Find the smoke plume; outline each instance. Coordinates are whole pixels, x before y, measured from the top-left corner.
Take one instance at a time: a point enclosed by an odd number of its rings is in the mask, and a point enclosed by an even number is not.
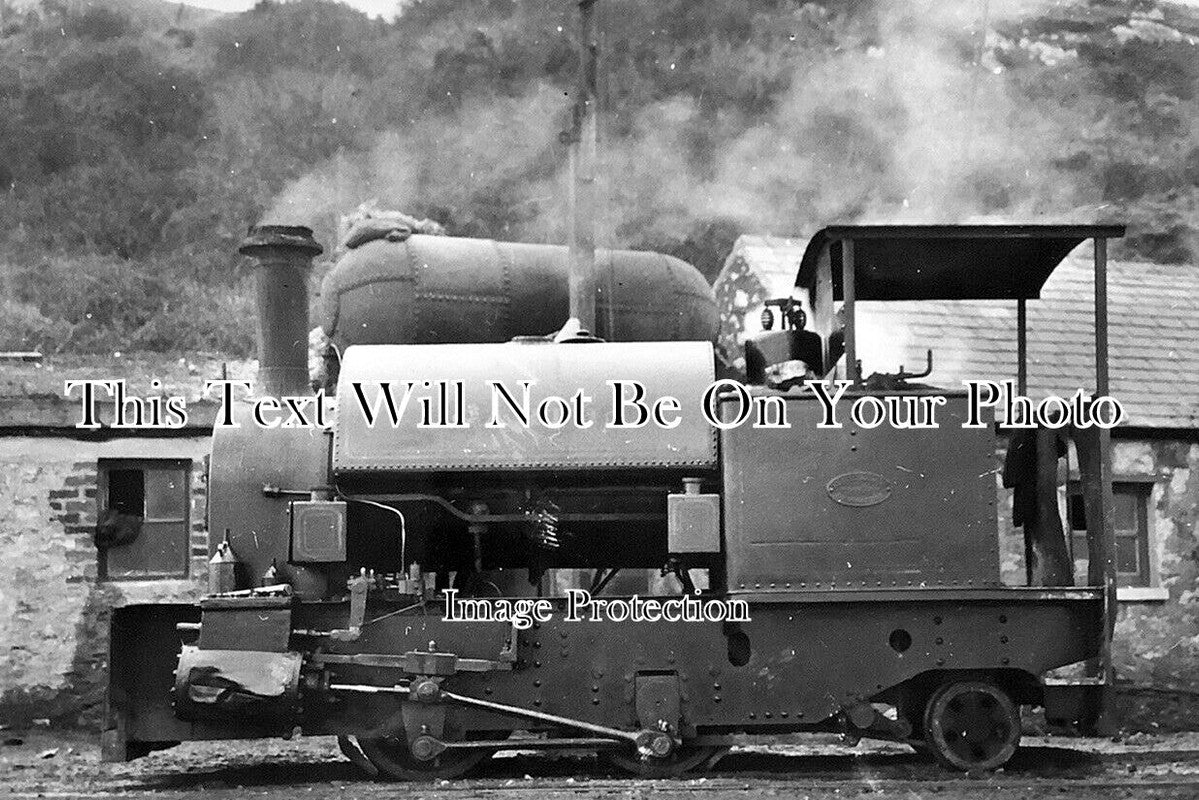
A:
[[[1014,99],[1005,71],[990,58],[995,24],[1035,12],[1037,4],[994,0],[978,5],[942,0],[878,3],[872,15],[851,24],[816,5],[804,6],[794,21],[813,30],[836,25],[845,34],[835,47],[799,48],[789,56],[787,87],[756,116],[738,110],[705,108],[700,98],[683,94],[643,108],[630,119],[623,109],[607,108],[623,133],[602,136],[600,242],[625,246],[677,237],[699,224],[720,219],[743,232],[803,235],[828,222],[932,222],[1065,220],[1090,221],[1096,209],[1082,205],[1085,193],[1051,165],[1053,157],[1076,132],[1057,114]],[[287,188],[266,215],[266,221],[321,225],[369,200],[413,213],[449,216],[450,233],[562,243],[566,236],[565,149],[557,140],[569,101],[559,89],[534,85],[523,96],[467,100],[459,112],[429,117],[381,135],[370,152],[338,156]],[[466,208],[473,209],[472,230],[455,229],[453,220]],[[693,144],[700,129],[712,144],[699,157]]]

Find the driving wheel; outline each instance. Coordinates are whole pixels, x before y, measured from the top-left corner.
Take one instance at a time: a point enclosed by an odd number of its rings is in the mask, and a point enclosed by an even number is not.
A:
[[[379,770],[381,777],[413,781],[422,781],[457,778],[465,774],[472,768],[493,754],[487,750],[446,750],[429,759],[422,759],[413,754],[405,739],[394,736],[359,740],[358,744],[368,760]]]
[[[626,752],[622,750],[605,751],[604,756],[612,765],[629,774],[645,778],[658,778],[677,777],[702,765],[719,754],[724,748],[712,746],[700,746],[683,744],[675,749],[670,755],[663,758],[642,758],[635,752]]]
[[[937,760],[946,766],[965,771],[982,771],[996,769],[1008,761],[1015,752],[1020,740],[1021,730],[1018,707],[1004,690],[995,684],[987,681],[959,681],[944,685],[932,695],[926,708],[924,723],[925,741]]]

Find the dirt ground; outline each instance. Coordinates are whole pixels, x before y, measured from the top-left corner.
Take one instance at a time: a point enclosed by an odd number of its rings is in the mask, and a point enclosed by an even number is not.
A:
[[[390,784],[368,780],[340,755],[333,739],[187,744],[125,764],[100,764],[96,736],[37,730],[0,732],[0,797],[29,798],[153,797],[157,800],[214,800],[248,797],[282,800],[348,798],[444,798],[448,800],[542,800],[641,800],[650,796],[665,798],[794,798],[798,800],[841,800],[855,797],[956,800],[1061,797],[1094,799],[1193,800],[1199,797],[1199,733],[1136,734],[1119,740],[1031,737],[1004,770],[975,778],[946,773],[903,746],[865,742],[853,748],[839,744],[835,736],[806,737],[786,745],[747,745],[733,750],[709,771],[674,780],[634,779],[615,774],[591,758],[499,754],[469,779],[427,784]]]

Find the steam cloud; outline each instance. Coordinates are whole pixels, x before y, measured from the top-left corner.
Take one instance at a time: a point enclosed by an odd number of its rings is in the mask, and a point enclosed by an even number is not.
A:
[[[733,221],[743,232],[803,235],[828,222],[1029,221],[1047,215],[1054,220],[1093,221],[1098,209],[1081,205],[1086,193],[1049,161],[1076,132],[1062,115],[1013,99],[1001,68],[987,58],[989,30],[1001,20],[1025,18],[1047,3],[992,0],[982,6],[940,0],[877,3],[876,18],[855,38],[832,51],[795,48],[791,88],[761,117],[749,120],[734,112],[704,113],[694,99],[682,95],[644,110],[626,126],[629,135],[601,139],[603,207],[598,220],[600,242],[627,246],[647,237],[678,236],[699,221]],[[492,202],[503,205],[518,222],[485,233],[503,238],[562,242],[566,235],[565,154],[555,135],[564,124],[567,100],[558,89],[536,85],[525,96],[467,103],[456,116],[423,119],[381,136],[370,153],[335,158],[285,189],[263,221],[320,225],[374,197],[384,206],[413,211]],[[699,164],[688,144],[697,125],[717,134],[718,146]],[[818,5],[807,5],[799,13],[817,28],[832,17]]]

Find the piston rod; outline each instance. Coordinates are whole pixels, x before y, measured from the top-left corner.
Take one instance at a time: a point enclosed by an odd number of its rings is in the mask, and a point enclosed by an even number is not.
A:
[[[460,704],[588,732],[599,736],[631,743],[645,756],[664,757],[673,750],[675,743],[672,737],[661,731],[646,730],[634,732],[598,725],[593,723],[471,697],[441,690],[437,693],[439,698]],[[329,689],[333,691],[382,694],[412,695],[409,687],[404,685],[380,686],[353,684],[330,684]]]

